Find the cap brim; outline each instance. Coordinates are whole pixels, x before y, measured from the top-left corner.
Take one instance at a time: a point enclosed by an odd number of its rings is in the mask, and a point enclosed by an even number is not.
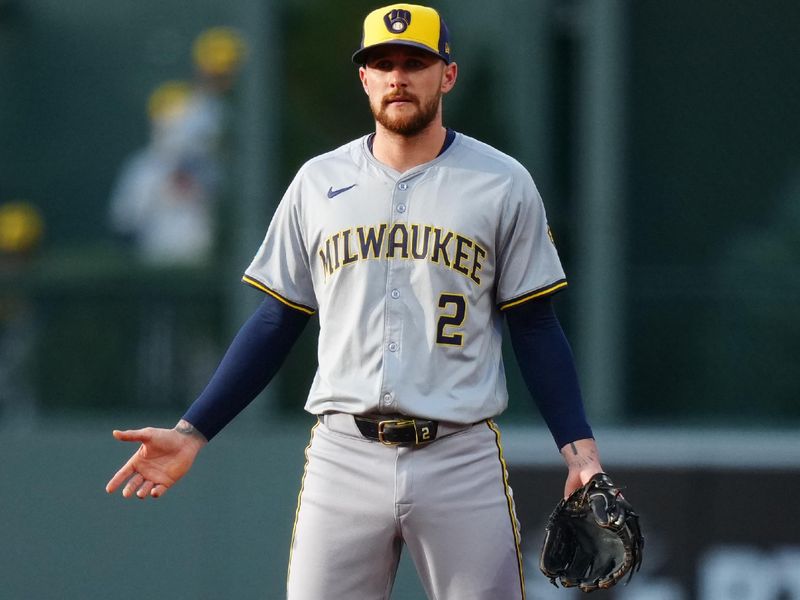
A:
[[[366,48],[362,48],[356,51],[352,56],[352,61],[358,65],[365,65],[368,53],[375,49],[386,46],[396,45],[400,45],[417,48],[441,59],[449,65],[450,59],[439,53],[434,51],[428,46],[424,44],[407,40],[394,40],[372,45]]]

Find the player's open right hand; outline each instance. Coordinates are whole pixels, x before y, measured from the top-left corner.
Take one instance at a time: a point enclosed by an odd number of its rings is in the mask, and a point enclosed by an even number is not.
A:
[[[113,431],[113,436],[120,441],[140,442],[141,446],[117,473],[111,479],[106,486],[106,492],[112,493],[127,480],[122,492],[125,499],[135,495],[142,500],[150,496],[157,498],[189,471],[198,453],[207,442],[204,437],[185,421],[181,421],[174,429],[165,429],[148,427],[141,430]]]

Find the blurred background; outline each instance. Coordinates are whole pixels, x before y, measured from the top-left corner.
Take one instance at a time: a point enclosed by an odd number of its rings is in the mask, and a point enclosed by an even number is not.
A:
[[[0,599],[136,597],[154,591],[172,598],[280,598],[310,417],[301,410],[315,367],[315,323],[310,324],[277,379],[204,453],[190,476],[161,501],[141,503],[104,495],[103,486],[134,449],[113,441],[110,429],[173,425],[205,384],[239,326],[261,298],[240,280],[288,183],[305,160],[368,132],[373,125],[350,55],[359,43],[362,17],[381,3],[352,0],[193,1],[0,0],[0,535]],[[630,585],[595,596],[644,600],[800,599],[800,524],[785,514],[785,499],[800,493],[800,82],[800,4],[792,0],[505,0],[488,5],[474,0],[436,2],[450,28],[460,82],[444,103],[446,124],[515,156],[530,170],[542,194],[571,285],[556,305],[577,357],[586,401],[606,468],[628,487],[627,495],[642,514],[647,542],[644,567]],[[537,569],[542,524],[562,491],[563,466],[508,354],[510,408],[501,419],[527,555],[528,590],[535,599],[576,597],[551,587]],[[424,598],[412,567],[404,558],[393,599]]]

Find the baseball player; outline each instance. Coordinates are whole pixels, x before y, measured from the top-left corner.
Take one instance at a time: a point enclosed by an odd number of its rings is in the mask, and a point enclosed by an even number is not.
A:
[[[540,197],[528,172],[517,161],[485,144],[443,126],[442,99],[456,84],[458,69],[452,58],[447,27],[435,9],[409,4],[395,4],[375,10],[364,19],[361,45],[352,57],[375,119],[375,131],[304,164],[287,190],[243,281],[264,293],[263,303],[240,330],[205,390],[174,428],[113,432],[117,440],[141,442],[140,448],[106,485],[109,493],[124,484],[122,496],[159,497],[188,471],[198,452],[268,383],[312,313],[319,315],[318,368],[304,408],[317,417],[307,451],[290,550],[287,597],[292,600],[389,598],[402,547],[408,550],[429,598],[453,600],[504,600],[525,598],[519,529],[495,417],[506,408],[507,394],[501,352],[501,326],[506,318],[520,367],[568,467],[565,496],[602,470],[583,406],[571,351],[552,308],[551,295],[567,286]]]

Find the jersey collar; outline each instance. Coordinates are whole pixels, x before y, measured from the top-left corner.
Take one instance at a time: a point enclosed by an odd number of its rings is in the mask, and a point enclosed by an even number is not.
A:
[[[437,157],[442,155],[450,146],[455,139],[456,133],[454,129],[448,128],[446,130],[446,136],[442,147],[437,155]],[[367,146],[370,152],[374,157],[373,147],[375,134],[374,132],[368,135],[367,142]]]

